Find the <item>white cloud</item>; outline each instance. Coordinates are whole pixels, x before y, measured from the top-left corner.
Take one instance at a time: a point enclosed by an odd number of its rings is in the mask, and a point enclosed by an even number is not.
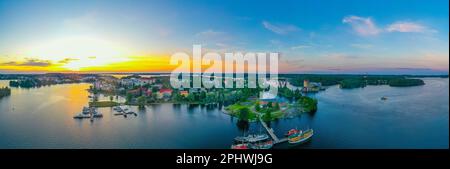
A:
[[[386,29],[389,32],[418,32],[420,33],[428,31],[428,30],[425,26],[415,23],[411,22],[407,22],[401,21],[400,22],[396,22],[388,26]]]
[[[300,30],[300,28],[299,28],[294,25],[282,25],[278,24],[278,25],[273,24],[266,21],[263,21],[262,23],[265,28],[277,34],[283,35]]]
[[[371,36],[379,34],[381,31],[377,27],[372,19],[368,17],[368,18],[361,17],[351,15],[353,16],[348,16],[343,18],[342,22],[350,25],[359,35],[366,36]]]
[[[379,29],[376,25],[374,21],[369,17],[363,17],[352,15],[343,18],[342,22],[346,24],[349,24],[356,33],[363,36],[373,36],[382,33],[398,32],[405,33],[409,32],[414,33],[437,32],[436,30],[430,29],[423,25],[417,23],[405,21],[398,21],[386,26],[386,28],[384,29]]]

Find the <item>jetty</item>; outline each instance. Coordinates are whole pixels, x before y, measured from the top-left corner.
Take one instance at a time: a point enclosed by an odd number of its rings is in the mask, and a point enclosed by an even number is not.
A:
[[[113,109],[115,110],[118,112],[113,115],[119,116],[117,115],[124,115],[122,116],[127,117],[128,114],[132,114],[136,116],[137,116],[137,113],[136,113],[132,111],[128,111],[129,109],[128,107],[118,106]]]
[[[263,121],[261,117],[259,117],[259,120],[267,132],[271,137],[274,141],[274,144],[277,144],[285,142],[289,139],[286,138],[288,137],[282,138],[281,139],[276,136],[273,129],[269,127],[268,126],[264,120]]]

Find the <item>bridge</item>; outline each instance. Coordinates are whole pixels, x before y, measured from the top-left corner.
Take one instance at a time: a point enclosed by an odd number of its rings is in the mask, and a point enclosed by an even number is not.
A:
[[[273,129],[268,127],[266,123],[266,122],[263,121],[261,117],[259,117],[259,120],[267,132],[271,137],[274,141],[274,144],[282,143],[287,141],[287,138],[285,138],[279,139],[275,134]]]

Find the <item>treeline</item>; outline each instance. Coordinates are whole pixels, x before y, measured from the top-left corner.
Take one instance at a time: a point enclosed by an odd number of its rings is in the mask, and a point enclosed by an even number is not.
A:
[[[37,79],[26,79],[24,80],[10,81],[9,84],[9,86],[14,87],[30,88],[33,87],[41,86],[40,80],[39,82]]]
[[[348,79],[344,80],[339,83],[341,88],[347,89],[364,87],[368,85],[388,85],[394,87],[401,87],[416,86],[423,85],[425,84],[423,80],[419,79],[398,78],[397,78],[392,78],[388,79],[361,79]]]
[[[413,86],[423,85],[426,84],[422,81],[424,80],[418,79],[393,79],[389,81],[389,85],[392,86],[396,87]]]
[[[285,75],[285,77],[289,78],[289,82],[295,86],[303,86],[303,81],[308,80],[312,82],[320,82],[323,86],[340,85],[341,88],[349,89],[350,88],[359,88],[364,87],[368,85],[386,85],[402,87],[423,85],[425,84],[422,79],[417,79],[411,78],[412,76],[388,75]]]
[[[2,87],[1,89],[0,87],[0,98],[7,96],[11,94],[11,92],[10,88],[6,87]]]
[[[245,101],[250,97],[256,97],[262,89],[258,88],[243,88],[239,89],[213,89],[205,90],[197,92],[191,92],[186,96],[181,95],[178,90],[175,89],[172,96],[173,101],[181,103],[185,102],[189,103],[208,104],[213,104],[218,103],[227,105],[235,103],[241,101],[241,102]]]
[[[28,79],[17,80],[13,80],[9,81],[9,86],[12,87],[30,88],[37,87],[53,85],[57,84],[70,83],[77,83],[81,82],[77,80],[72,80],[68,79],[64,81],[59,81],[59,82],[51,80],[41,80],[34,78],[26,78]]]

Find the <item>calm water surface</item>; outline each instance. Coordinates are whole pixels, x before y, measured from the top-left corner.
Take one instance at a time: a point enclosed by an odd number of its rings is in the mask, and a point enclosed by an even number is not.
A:
[[[86,120],[76,120],[71,118],[76,114],[89,102],[88,93],[89,84],[66,84],[39,88],[27,89],[13,88],[11,96],[0,99],[0,148],[165,148],[229,148],[231,142],[235,136],[242,135],[243,131],[250,132],[258,132],[264,129],[257,123],[241,123],[236,119],[222,113],[219,109],[194,106],[165,104],[148,106],[143,111],[133,107],[138,116],[129,116],[125,118],[121,116],[114,116],[112,108],[100,108],[99,111],[105,116],[101,119],[97,119],[93,122]],[[311,143],[296,147],[290,147],[286,144],[279,145],[275,148],[448,148],[449,116],[449,79],[431,78],[425,80],[426,85],[422,86],[401,88],[385,86],[370,86],[359,89],[342,90],[335,86],[330,87],[326,91],[311,95],[319,100],[319,109],[314,116],[306,115],[297,118],[278,120],[270,124],[280,138],[284,132],[292,128],[312,128],[316,131]],[[7,86],[8,81],[0,81],[0,86]],[[379,100],[384,96],[388,97],[386,101]],[[106,97],[101,99],[110,99]]]

